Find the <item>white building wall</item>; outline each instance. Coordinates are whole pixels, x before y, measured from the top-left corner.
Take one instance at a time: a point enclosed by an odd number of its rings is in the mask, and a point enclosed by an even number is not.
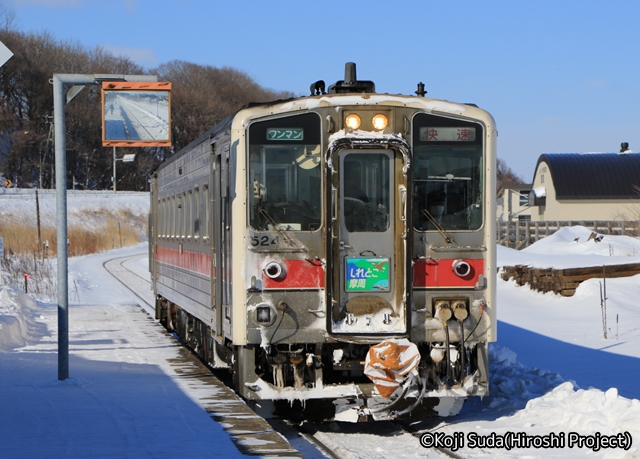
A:
[[[497,221],[501,222],[516,221],[520,218],[530,216],[533,211],[537,212],[537,210],[526,205],[521,205],[521,192],[529,190],[528,184],[522,188],[512,189],[502,189],[496,207]]]
[[[581,220],[604,220],[609,221],[636,220],[640,219],[640,194],[637,200],[624,199],[620,200],[605,199],[591,200],[567,200],[557,201],[556,192],[547,163],[541,161],[535,173],[532,189],[544,187],[547,203],[543,206],[533,206],[530,212],[532,221],[558,221]]]

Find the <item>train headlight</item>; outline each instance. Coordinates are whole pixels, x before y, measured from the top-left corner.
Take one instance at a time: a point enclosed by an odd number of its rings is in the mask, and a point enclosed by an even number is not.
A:
[[[456,275],[462,278],[466,277],[467,276],[471,273],[471,266],[466,261],[462,260],[455,260],[452,265],[452,268]]]
[[[372,121],[372,125],[375,130],[382,130],[386,128],[388,124],[388,120],[386,116],[382,114],[377,114],[373,117]]]
[[[284,266],[280,263],[272,261],[267,264],[264,269],[264,273],[268,278],[279,281],[284,279],[286,276],[286,271]]]
[[[355,130],[359,128],[361,124],[361,117],[356,114],[353,113],[348,115],[345,119],[345,125],[349,128]]]
[[[267,323],[271,321],[271,308],[262,306],[257,308],[256,309],[256,321],[259,323]]]
[[[254,312],[255,316],[255,321],[260,325],[268,325],[272,324],[275,320],[277,314],[275,310],[272,306],[265,303],[257,305]]]

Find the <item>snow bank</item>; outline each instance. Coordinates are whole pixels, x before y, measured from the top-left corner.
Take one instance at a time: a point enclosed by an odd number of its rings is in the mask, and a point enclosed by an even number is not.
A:
[[[584,434],[594,434],[598,432],[609,435],[620,433],[629,432],[639,441],[640,439],[640,400],[634,399],[629,399],[619,396],[617,389],[612,388],[604,392],[598,389],[591,388],[587,390],[580,389],[576,390],[571,382],[567,382],[560,385],[544,396],[529,401],[525,409],[512,417],[515,420],[522,420],[530,422],[536,419],[540,420],[544,419],[546,428],[558,431],[569,432],[575,431]]]
[[[500,457],[562,458],[567,457],[600,457],[609,458],[640,457],[640,400],[621,397],[615,388],[604,391],[595,388],[581,389],[573,381],[565,382],[560,375],[545,370],[526,367],[517,362],[517,355],[507,348],[491,344],[490,351],[490,377],[491,395],[482,401],[470,400],[457,420],[450,424],[442,425],[439,430],[452,437],[466,431],[466,440],[470,438],[469,433],[486,438],[507,437],[507,432],[518,433],[522,432],[531,437],[538,436],[563,435],[565,440],[563,447],[554,446],[549,449],[535,448],[514,448],[511,452],[499,447]],[[620,434],[632,439],[629,449],[615,448],[594,451],[594,447],[569,445],[569,433],[592,439],[602,436],[614,436]],[[483,457],[468,440],[460,450],[464,455]]]
[[[39,336],[37,332],[42,326],[42,324],[37,323],[36,319],[39,315],[37,302],[16,288],[4,286],[0,286],[0,351],[9,351],[22,346],[26,345],[29,340]]]
[[[525,265],[538,268],[553,268],[560,269],[593,266],[640,263],[640,240],[627,236],[614,236],[604,235],[600,241],[593,239],[589,240],[592,230],[583,226],[563,227],[552,235],[542,239],[520,251],[498,246],[498,266],[506,266]]]
[[[542,396],[557,386],[566,382],[560,375],[542,369],[525,367],[518,362],[516,353],[507,348],[493,344],[490,347],[489,359],[490,363],[490,396],[488,400],[488,406],[483,409],[503,412],[516,410],[524,407],[527,402],[533,398]]]

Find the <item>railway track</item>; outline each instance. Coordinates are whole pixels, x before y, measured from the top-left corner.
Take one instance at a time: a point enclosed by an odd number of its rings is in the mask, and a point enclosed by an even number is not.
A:
[[[422,446],[429,449],[432,449],[439,452],[443,457],[447,457],[455,459],[465,459],[465,457],[447,448],[427,445],[429,444],[423,437],[425,433],[433,433],[432,430],[433,426],[427,421],[423,421],[420,423],[412,424],[406,421],[395,421],[394,424],[398,425],[401,429],[419,439]],[[417,427],[422,424],[423,428]],[[439,419],[437,422],[440,423]]]
[[[133,136],[129,131],[128,127],[131,125],[132,129],[136,132],[136,137],[141,140],[140,132],[143,131],[146,133],[146,138],[153,139],[154,137],[153,133],[149,131],[145,125],[140,119],[140,118],[135,112],[135,110],[132,110],[130,105],[126,103],[126,108],[121,105],[121,109],[123,113],[123,117],[126,117],[125,128],[129,137],[127,138],[132,138]],[[133,128],[134,121],[137,128]]]
[[[134,294],[142,303],[140,306],[151,315],[155,315],[155,308],[148,275],[143,275],[138,271],[125,265],[146,254],[146,253],[111,259],[104,262],[102,267],[108,272],[126,288]]]
[[[336,459],[385,458],[401,449],[426,458],[450,458],[459,459],[463,457],[443,448],[424,448],[420,443],[420,436],[431,427],[424,423],[418,428],[410,424],[401,422],[384,422],[364,424],[336,423],[305,423],[298,425],[279,418],[266,420],[257,414],[222,380],[192,352],[185,347],[180,350],[180,358],[171,363],[178,377],[187,380],[197,394],[198,387],[204,384],[209,388],[215,388],[213,397],[209,389],[207,396],[199,398],[199,402],[215,421],[221,423],[241,452],[246,455],[287,457],[310,459]],[[103,263],[103,267],[138,299],[142,308],[153,317],[155,310],[148,274],[136,268],[135,261],[146,253],[110,259]],[[159,330],[167,332],[158,324]]]
[[[418,457],[432,459],[440,459],[449,458],[460,459],[464,457],[444,448],[435,447],[425,448],[420,444],[420,438],[423,432],[415,430],[408,426],[398,422],[377,422],[366,424],[336,423],[307,423],[291,426],[298,434],[314,445],[328,457],[332,459],[358,459],[362,458],[381,459],[391,457]],[[286,429],[278,428],[281,432],[286,433]]]
[[[180,357],[170,362],[175,374],[175,378],[183,380],[200,404],[213,420],[221,424],[241,453],[248,456],[294,458],[303,459],[302,455],[287,442],[284,437],[253,411],[228,387],[215,376],[211,369],[201,362],[199,358],[183,346],[180,351]],[[134,268],[133,260],[147,254],[137,254],[132,256],[115,258],[102,264],[107,271],[142,302],[141,306],[152,318],[155,312],[149,279]],[[159,333],[169,334],[158,322]],[[175,335],[171,335],[171,339],[176,339]]]

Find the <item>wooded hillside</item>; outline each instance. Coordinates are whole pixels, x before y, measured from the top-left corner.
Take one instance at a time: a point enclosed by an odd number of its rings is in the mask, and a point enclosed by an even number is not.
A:
[[[88,49],[79,43],[62,41],[47,33],[23,33],[14,26],[14,17],[8,9],[0,6],[0,40],[15,54],[4,66],[0,67],[0,173],[20,187],[52,188],[54,184],[53,87],[50,81],[54,73],[87,74],[144,74],[157,75],[159,81],[172,82],[172,148],[117,148],[119,158],[128,153],[137,153],[135,163],[117,163],[117,190],[148,190],[148,177],[165,156],[176,152],[198,136],[249,102],[267,101],[291,97],[292,93],[272,91],[261,87],[246,74],[233,68],[205,66],[182,61],[172,61],[161,65],[156,69],[145,69],[128,58],[113,55],[101,48]],[[113,149],[102,145],[101,120],[101,94],[98,86],[87,86],[66,107],[68,187],[97,190],[112,189],[113,163]]]

